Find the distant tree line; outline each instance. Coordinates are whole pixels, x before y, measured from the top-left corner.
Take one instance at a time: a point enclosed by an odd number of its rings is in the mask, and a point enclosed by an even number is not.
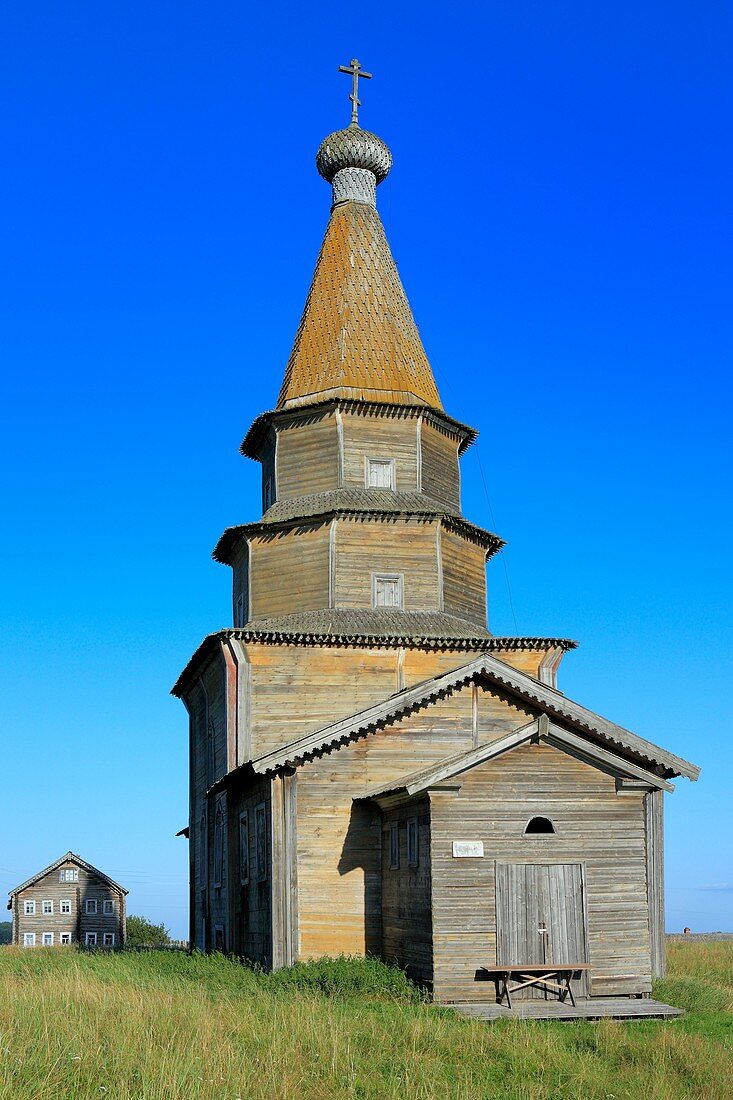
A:
[[[12,943],[12,922],[8,921],[0,922],[0,945],[6,945]]]

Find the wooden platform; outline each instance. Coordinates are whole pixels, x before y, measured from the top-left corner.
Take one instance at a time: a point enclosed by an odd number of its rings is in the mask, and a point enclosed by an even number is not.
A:
[[[576,1006],[554,1000],[537,1000],[515,1001],[514,1006],[511,1010],[505,1006],[491,1002],[472,1004],[455,1004],[446,1006],[469,1018],[489,1021],[499,1019],[559,1019],[566,1020],[587,1019],[591,1020],[604,1018],[625,1019],[674,1018],[684,1014],[684,1010],[647,998],[610,998],[596,997],[577,1001]]]

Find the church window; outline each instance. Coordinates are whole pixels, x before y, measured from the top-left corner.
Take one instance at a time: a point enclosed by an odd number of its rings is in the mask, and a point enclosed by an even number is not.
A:
[[[64,899],[59,901],[59,910],[61,914],[65,914],[67,915],[71,913],[71,900]]]
[[[239,821],[239,852],[240,874],[240,883],[245,886],[249,881],[250,874],[249,861],[249,825],[248,814],[246,811],[240,814]]]
[[[35,915],[35,901],[25,901],[24,909],[25,915]]]
[[[254,810],[255,817],[256,871],[256,877],[259,882],[265,881],[267,877],[267,822],[266,807],[264,803],[260,803]]]
[[[372,602],[374,608],[394,608],[401,609],[403,605],[403,580],[402,575],[394,574],[376,574],[372,575]]]
[[[528,823],[525,829],[525,834],[555,834],[555,828],[552,822],[549,818],[538,816],[532,818]]]
[[[42,911],[44,915],[53,915],[53,900],[44,900],[42,903]]]
[[[224,817],[221,804],[218,804],[215,813],[214,834],[214,887],[221,887],[223,879],[224,855]]]
[[[397,822],[390,823],[389,844],[390,869],[399,869],[399,826]]]
[[[394,490],[396,486],[395,471],[395,463],[394,459],[382,459],[366,458],[366,487],[370,488],[389,489]]]
[[[418,849],[418,821],[416,817],[407,820],[407,854],[408,866],[413,867],[417,867],[419,854]]]

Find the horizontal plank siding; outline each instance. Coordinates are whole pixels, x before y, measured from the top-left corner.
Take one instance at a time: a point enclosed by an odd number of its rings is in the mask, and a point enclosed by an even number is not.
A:
[[[342,415],[343,427],[343,459],[344,485],[348,487],[365,488],[365,463],[367,458],[384,459],[393,459],[395,463],[395,489],[400,492],[417,490],[417,451],[416,412],[411,411],[407,414],[402,410],[385,409],[382,415],[344,411]]]
[[[485,549],[451,530],[442,528],[440,543],[442,556],[443,604],[445,612],[476,623],[480,628],[485,629],[487,620]]]
[[[329,524],[303,525],[288,530],[252,538],[250,546],[251,559],[250,570],[251,587],[250,596],[250,618],[262,618],[308,610],[317,610],[329,607]]]
[[[322,415],[314,414],[295,423],[280,426],[278,431],[276,473],[277,497],[282,500],[334,490],[338,487],[339,469],[339,453],[337,424],[333,411]]]
[[[380,521],[341,519],[337,523],[335,603],[338,608],[372,608],[372,573],[397,574],[403,576],[404,609],[410,611],[439,611],[438,569],[436,543],[436,521],[427,521],[417,518],[397,517]]]

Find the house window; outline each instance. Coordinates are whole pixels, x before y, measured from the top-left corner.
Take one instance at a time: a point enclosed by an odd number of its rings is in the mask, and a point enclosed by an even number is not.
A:
[[[36,910],[35,905],[36,905],[35,901],[30,901],[26,900],[24,904],[24,909],[25,915],[35,915]]]
[[[62,932],[60,935],[60,944],[65,945],[71,944],[71,934]]]
[[[402,575],[394,574],[376,574],[372,575],[372,602],[374,608],[403,608],[403,580]]]
[[[389,489],[394,490],[396,485],[395,472],[395,459],[385,459],[365,458],[365,483],[367,488]]]
[[[214,878],[213,887],[222,887],[224,860],[224,817],[221,802],[216,807],[215,817],[214,834]]]
[[[239,853],[240,883],[245,886],[249,881],[250,874],[249,843],[249,831],[248,812],[242,812],[239,818]]]
[[[85,911],[87,915],[97,915],[97,899],[86,899],[85,906]]]
[[[61,914],[65,914],[67,915],[71,913],[71,900],[61,900],[59,903],[59,910]]]
[[[243,627],[245,624],[245,611],[244,594],[240,593],[237,598],[235,616],[235,627]]]
[[[115,940],[115,934],[111,932],[105,932],[103,935],[103,946],[107,947],[114,946]]]
[[[35,946],[36,938],[35,933],[24,933],[23,940],[23,946],[28,947]]]
[[[53,900],[44,900],[42,903],[42,911],[44,915],[53,915]]]
[[[389,847],[390,869],[399,869],[399,826],[397,822],[390,822]]]
[[[53,946],[53,932],[44,932],[42,935],[42,946]]]
[[[266,807],[264,803],[260,803],[254,810],[255,818],[256,869],[256,877],[259,882],[265,881],[267,877],[267,824]]]
[[[265,512],[273,505],[273,499],[272,482],[271,478],[267,478],[264,482],[263,489],[263,511]]]
[[[551,820],[545,817],[538,816],[532,818],[528,823],[525,829],[525,834],[555,834],[555,828]]]
[[[114,900],[106,899],[103,903],[103,915],[114,915]]]
[[[59,882],[78,882],[78,870],[74,868],[65,868],[60,871],[59,876]]]
[[[407,820],[407,857],[409,867],[418,867],[418,819],[415,817]]]
[[[86,932],[85,937],[85,944],[88,946],[96,946],[97,942],[97,932]]]

